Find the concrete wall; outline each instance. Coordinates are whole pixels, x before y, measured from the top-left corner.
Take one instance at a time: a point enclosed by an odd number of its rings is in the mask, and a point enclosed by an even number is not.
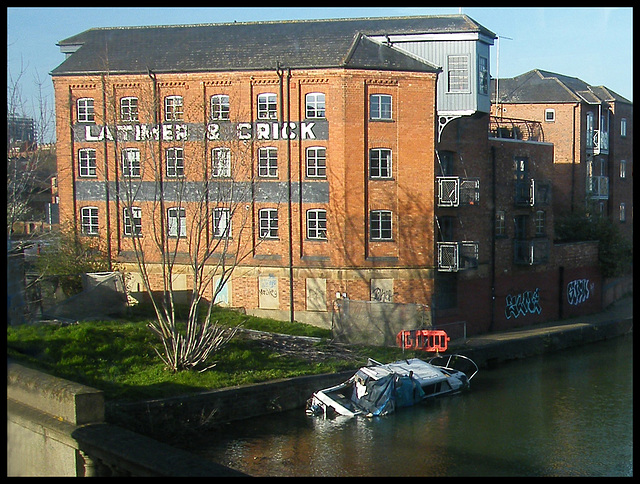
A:
[[[95,389],[36,371],[8,360],[7,367],[7,476],[64,477],[119,476],[236,476],[241,474],[222,466],[202,460],[186,452],[161,443],[149,438],[104,422],[105,410],[103,393]]]

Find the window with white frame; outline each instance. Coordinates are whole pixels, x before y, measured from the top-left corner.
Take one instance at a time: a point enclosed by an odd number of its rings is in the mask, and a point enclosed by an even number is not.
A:
[[[213,208],[213,236],[218,238],[227,237],[231,237],[231,212],[229,208]]]
[[[165,121],[179,121],[183,120],[184,111],[183,110],[183,100],[182,96],[175,95],[171,96],[167,96],[165,99]]]
[[[312,178],[326,178],[326,147],[308,147],[306,150],[306,176]]]
[[[184,177],[184,161],[183,148],[169,148],[165,150],[166,164],[166,173],[167,177]]]
[[[626,160],[621,160],[620,163],[620,172],[619,172],[621,180],[622,179],[626,179],[626,172],[627,164]]]
[[[369,176],[372,178],[392,178],[392,153],[390,149],[384,148],[375,148],[370,150],[369,155]]]
[[[77,100],[77,118],[78,122],[95,122],[94,107],[94,98],[81,98]]]
[[[87,148],[83,149],[80,149],[78,153],[79,171],[79,177],[96,177],[97,173],[96,150],[94,149]]]
[[[307,211],[307,238],[312,239],[327,240],[327,221],[326,210],[322,209],[312,209]]]
[[[626,205],[623,201],[623,203],[620,203],[619,210],[619,218],[620,222],[626,222]]]
[[[545,122],[555,122],[555,109],[551,108],[546,108],[544,114],[544,118]]]
[[[392,120],[392,96],[387,94],[372,94],[370,97],[370,120]]]
[[[98,235],[98,207],[82,207],[81,210],[81,228],[82,234],[87,235]]]
[[[124,235],[129,236],[136,235],[138,236],[142,234],[142,221],[141,208],[132,206],[133,207],[125,207],[123,210],[123,221]]]
[[[120,115],[121,121],[126,123],[138,121],[138,97],[123,97],[120,101]]]
[[[469,79],[469,59],[467,55],[450,55],[447,59],[448,85],[448,92],[452,93],[469,92],[470,88]]]
[[[392,212],[387,210],[374,210],[370,212],[370,236],[371,240],[392,240]]]
[[[260,148],[258,156],[258,177],[278,177],[277,164],[277,148],[273,147],[267,147],[265,148]]]
[[[141,173],[140,160],[140,153],[139,149],[133,148],[122,149],[121,159],[122,157],[122,173],[124,177],[140,177]]]
[[[278,238],[278,209],[260,209],[259,212],[259,234],[260,238]]]
[[[627,136],[627,119],[625,118],[621,118],[621,123],[620,127],[621,131],[620,132],[620,136],[624,138],[625,137]]]
[[[218,94],[211,96],[211,120],[228,120],[229,118],[230,105],[229,100],[229,96],[222,94]]]
[[[276,94],[272,93],[263,93],[258,95],[257,102],[258,100],[257,113],[258,119],[277,119],[277,98]]]
[[[211,177],[231,177],[231,150],[228,148],[213,148],[211,153],[212,155],[212,166]]]
[[[485,57],[479,56],[478,61],[478,88],[480,94],[488,94],[489,90],[489,70],[488,59]]]
[[[186,211],[184,208],[176,207],[172,207],[167,210],[168,234],[169,237],[186,237]]]
[[[305,97],[306,103],[306,118],[325,118],[325,93],[307,93]]]

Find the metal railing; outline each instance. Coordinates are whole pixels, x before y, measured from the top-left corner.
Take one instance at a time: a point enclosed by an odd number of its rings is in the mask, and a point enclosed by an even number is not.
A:
[[[489,138],[512,139],[526,141],[531,141],[544,142],[544,134],[541,123],[537,121],[526,120],[522,119],[491,116],[489,124]]]

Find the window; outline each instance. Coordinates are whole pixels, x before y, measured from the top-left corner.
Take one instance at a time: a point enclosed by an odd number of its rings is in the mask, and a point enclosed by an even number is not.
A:
[[[622,179],[626,179],[626,164],[627,166],[626,160],[621,160],[620,163],[620,178]]]
[[[528,215],[517,215],[514,217],[515,237],[518,240],[526,240],[527,236]]]
[[[79,162],[79,177],[97,177],[96,166],[96,149],[80,149],[78,154]]]
[[[545,223],[546,215],[544,211],[536,211],[534,218],[535,230],[535,236],[544,236],[546,232],[545,227]]]
[[[392,212],[384,210],[376,210],[370,212],[370,236],[371,240],[392,240]]]
[[[327,225],[326,210],[318,209],[307,210],[307,237],[310,239],[318,239],[327,240]]]
[[[120,115],[121,121],[126,122],[134,122],[138,121],[138,98],[134,97],[122,97],[120,103]]]
[[[229,95],[218,94],[211,97],[211,120],[229,120]]]
[[[133,235],[141,235],[142,229],[141,208],[137,207],[125,207],[123,213],[124,231],[124,235],[130,236]]]
[[[586,148],[589,150],[593,150],[594,144],[594,113],[588,112],[586,116]]]
[[[392,96],[384,94],[374,94],[370,96],[370,119],[375,120],[388,120],[392,119]]]
[[[213,148],[212,151],[212,168],[211,177],[231,177],[231,162],[230,160],[231,156],[231,152],[229,148]]]
[[[82,234],[87,235],[98,235],[98,207],[83,207],[81,210],[81,228]]]
[[[549,109],[545,109],[544,118],[545,122],[555,122],[555,109],[547,108]]]
[[[442,176],[453,176],[454,172],[454,152],[451,151],[439,150],[437,154]]]
[[[623,139],[624,138],[627,136],[627,119],[625,118],[621,118],[621,123],[620,128],[621,130],[620,135]]]
[[[479,57],[478,62],[478,71],[479,93],[487,95],[489,91],[489,76],[488,59],[484,57]]]
[[[178,121],[183,120],[183,100],[182,96],[169,96],[165,98],[165,121]]]
[[[620,222],[626,222],[626,204],[624,203],[620,203],[619,210],[619,218]]]
[[[391,150],[384,148],[378,148],[374,149],[371,149],[369,157],[370,161],[370,171],[369,176],[372,178],[391,178],[392,174],[392,169],[391,162],[392,164]]]
[[[169,208],[167,212],[168,226],[168,233],[169,237],[186,237],[186,210],[183,208]]]
[[[77,100],[77,116],[78,122],[95,122],[94,111],[94,98],[82,98]]]
[[[496,211],[495,220],[495,237],[506,237],[505,211]]]
[[[306,96],[306,118],[325,118],[325,93],[307,93]]]
[[[278,238],[278,213],[277,209],[260,209],[259,212],[259,236],[262,238]]]
[[[215,208],[213,211],[213,237],[231,237],[231,213],[229,208]]]
[[[258,115],[258,119],[277,119],[277,98],[276,94],[272,93],[264,93],[258,95],[258,107],[257,111]]]
[[[165,150],[166,162],[166,175],[169,177],[184,177],[184,163],[183,148],[170,148]]]
[[[266,148],[259,148],[258,175],[261,177],[277,177],[277,148],[271,147]]]
[[[122,152],[122,173],[124,177],[140,177],[141,172],[140,165],[140,151],[137,149],[124,149]]]
[[[307,177],[316,178],[326,178],[326,148],[322,147],[309,147],[306,151],[306,171]]]
[[[454,93],[463,92],[469,92],[469,65],[468,56],[464,55],[452,55],[447,58],[448,74],[448,92]]]

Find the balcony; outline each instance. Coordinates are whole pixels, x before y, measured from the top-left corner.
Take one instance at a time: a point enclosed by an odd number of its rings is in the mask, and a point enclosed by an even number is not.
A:
[[[461,242],[437,242],[438,254],[438,271],[443,272],[457,272],[462,270],[475,269],[478,265],[478,242],[466,241]]]
[[[438,191],[438,196],[437,203],[438,207],[457,207],[461,205],[477,205],[479,202],[479,184],[480,182],[478,178],[463,178],[450,176],[444,177],[437,177]]]
[[[536,238],[538,239],[518,240],[514,240],[514,264],[521,265],[536,265],[548,262],[549,258],[550,244],[548,239],[544,238]]]
[[[586,186],[587,196],[592,199],[601,200],[609,200],[609,177],[605,176],[588,176],[586,180]]]
[[[594,130],[592,131],[587,131],[587,143],[586,147],[587,153],[595,155],[604,155],[609,153],[609,140],[608,131],[600,130]]]
[[[515,190],[515,205],[519,207],[538,207],[549,206],[551,199],[551,184],[549,181],[545,181],[532,179],[533,180],[528,180],[516,181]]]
[[[520,119],[491,116],[489,124],[489,138],[495,138],[528,141],[544,142],[544,135],[541,122]]]

